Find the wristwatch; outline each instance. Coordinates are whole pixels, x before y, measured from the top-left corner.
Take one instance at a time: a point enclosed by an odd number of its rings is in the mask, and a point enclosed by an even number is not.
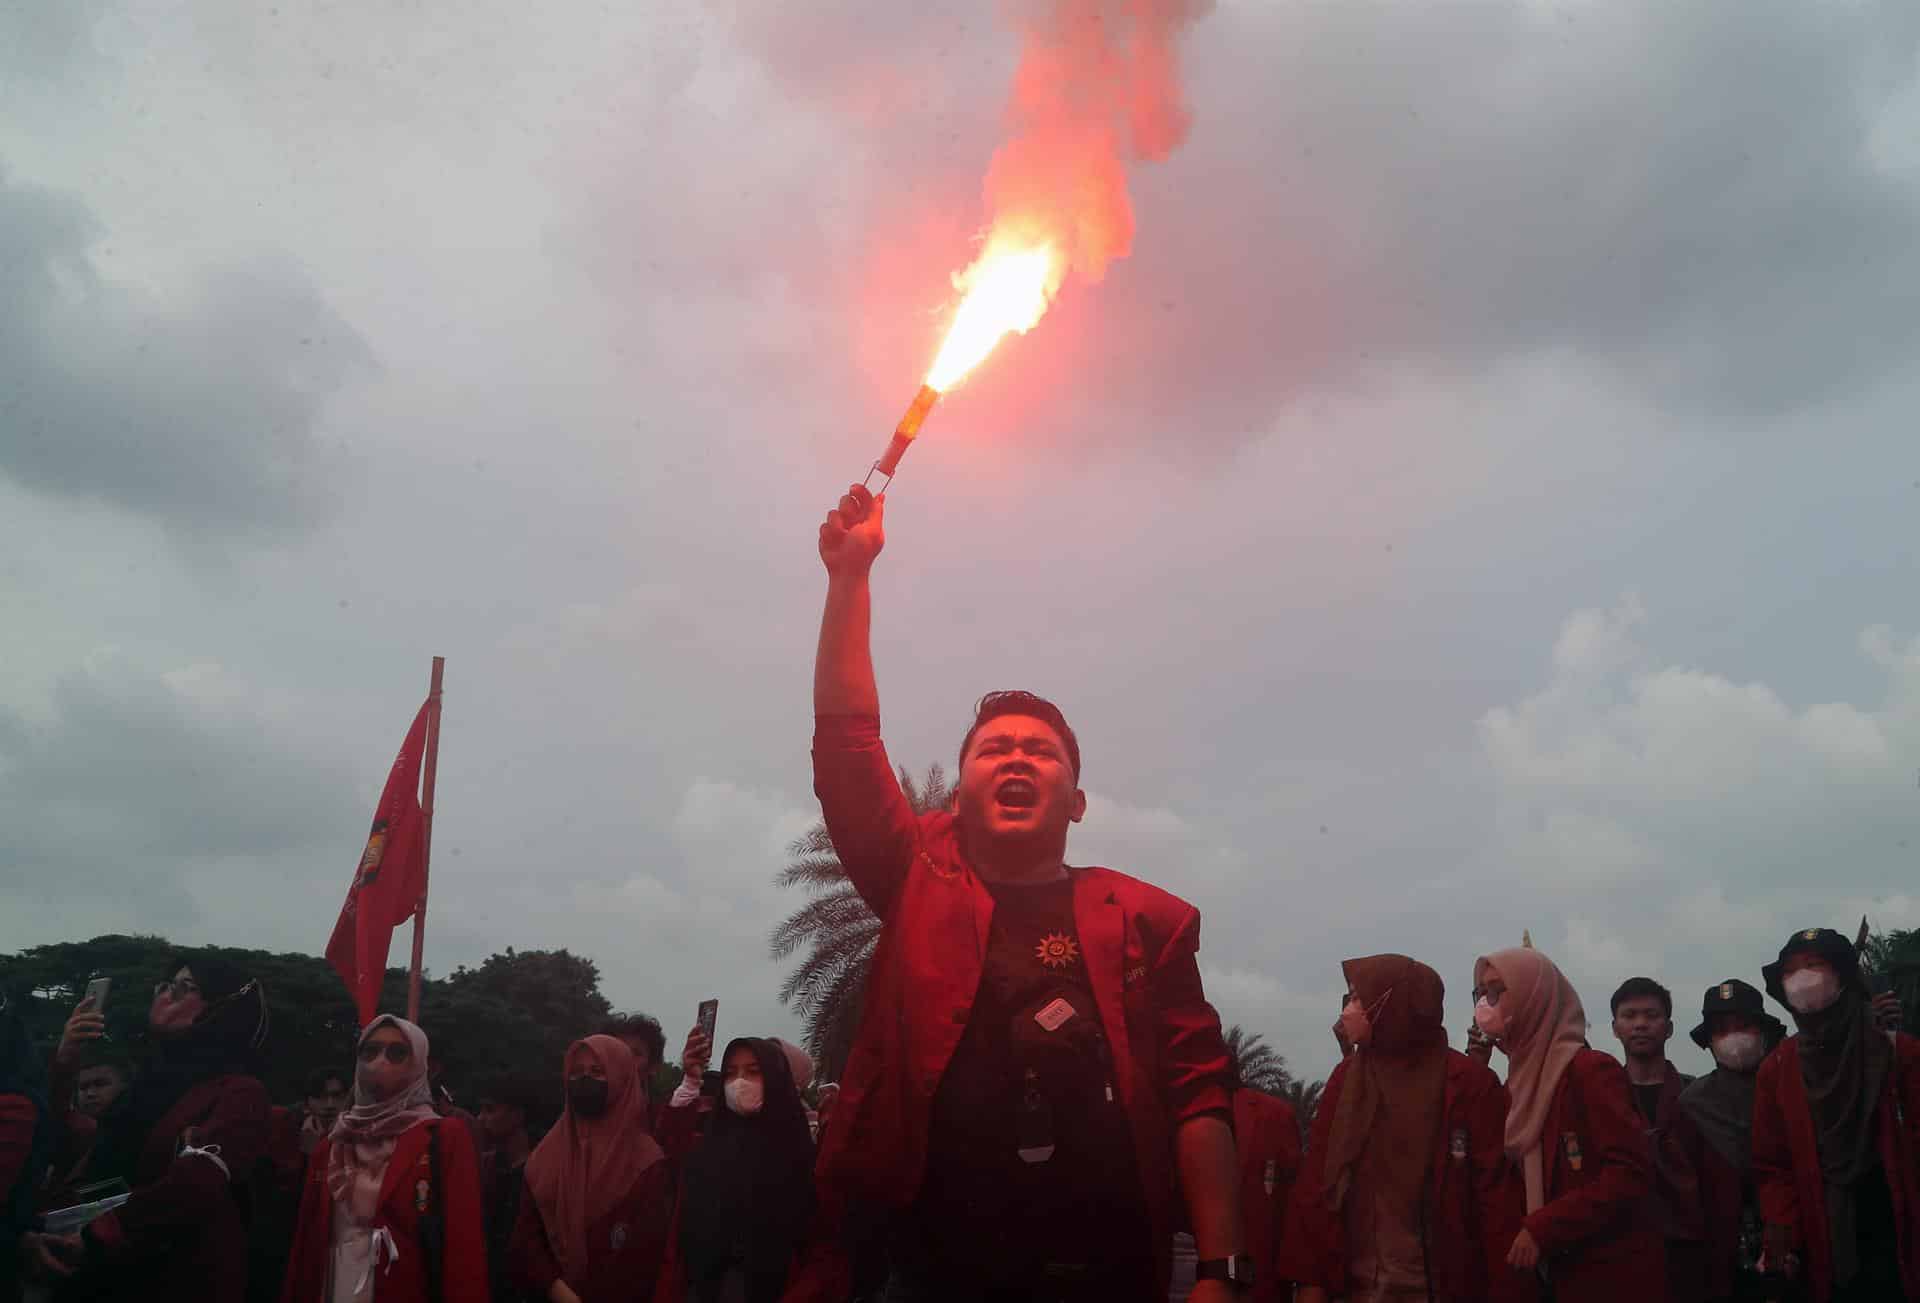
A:
[[[1244,1254],[1238,1254],[1231,1257],[1202,1260],[1196,1264],[1195,1281],[1216,1280],[1225,1281],[1240,1289],[1251,1288],[1254,1283],[1254,1263],[1252,1258]]]

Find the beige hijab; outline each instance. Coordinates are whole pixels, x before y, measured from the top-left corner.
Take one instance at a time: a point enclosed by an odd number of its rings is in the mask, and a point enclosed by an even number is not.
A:
[[[353,1222],[364,1225],[375,1217],[387,1169],[399,1137],[416,1124],[436,1117],[428,1077],[429,1041],[424,1031],[413,1023],[391,1015],[382,1015],[366,1025],[358,1041],[363,1044],[374,1032],[389,1026],[399,1030],[410,1044],[413,1076],[407,1085],[383,1101],[372,1100],[359,1084],[357,1071],[352,1106],[341,1114],[329,1135],[332,1143],[327,1170],[328,1190],[335,1201],[344,1206]]]
[[[1505,1150],[1509,1158],[1523,1165],[1529,1213],[1544,1204],[1544,1169],[1541,1138],[1558,1085],[1575,1056],[1586,1047],[1587,1019],[1578,995],[1556,965],[1537,950],[1516,947],[1479,958],[1475,966],[1475,988],[1483,985],[1489,971],[1497,975],[1507,987],[1499,1007],[1507,1022],[1501,1045],[1509,1060],[1507,1087],[1510,1098],[1505,1135]]]

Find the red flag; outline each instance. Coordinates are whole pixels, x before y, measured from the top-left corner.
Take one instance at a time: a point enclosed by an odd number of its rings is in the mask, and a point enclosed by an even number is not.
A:
[[[397,756],[375,814],[369,835],[325,954],[353,995],[362,1025],[375,1016],[393,929],[414,915],[423,887],[422,809],[418,798],[419,776],[432,701],[422,705]]]

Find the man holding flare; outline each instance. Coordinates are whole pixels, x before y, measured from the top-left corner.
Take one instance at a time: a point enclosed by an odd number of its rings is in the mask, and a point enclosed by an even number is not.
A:
[[[884,499],[854,485],[820,526],[818,547],[829,576],[815,675],[815,776],[826,824],[850,879],[885,925],[869,979],[862,1022],[821,1159],[822,1182],[836,1194],[890,1211],[895,1227],[889,1300],[1003,1300],[1007,1303],[1128,1303],[1166,1297],[1170,1241],[1183,1195],[1201,1259],[1194,1303],[1225,1303],[1250,1281],[1240,1224],[1226,1052],[1217,1015],[1204,997],[1197,962],[1199,913],[1183,901],[1119,872],[1064,863],[1068,827],[1086,814],[1077,739],[1056,706],[1026,692],[983,697],[961,747],[957,794],[951,809],[916,817],[901,793],[880,738],[878,697],[870,651],[870,569],[883,545]]]

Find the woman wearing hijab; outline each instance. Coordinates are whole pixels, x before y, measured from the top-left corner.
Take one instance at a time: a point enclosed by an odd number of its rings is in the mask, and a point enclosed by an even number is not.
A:
[[[772,1303],[780,1297],[815,1210],[814,1151],[796,1077],[798,1064],[810,1075],[811,1065],[799,1051],[776,1040],[743,1038],[730,1042],[723,1057],[723,1104],[712,1113],[707,1134],[685,1159],[678,1236],[679,1257],[693,1303]]]
[[[1643,1120],[1634,1106],[1623,1066],[1586,1044],[1587,1021],[1579,998],[1558,968],[1539,951],[1518,947],[1478,959],[1475,970],[1476,1023],[1509,1058],[1504,1152],[1519,1171],[1526,1215],[1504,1258],[1513,1273],[1538,1274],[1550,1284],[1555,1303],[1662,1303],[1667,1297],[1664,1239],[1648,1216],[1654,1164]]]
[[[353,1101],[311,1156],[282,1301],[291,1303],[487,1303],[488,1284],[477,1159],[472,1139],[461,1122],[437,1114],[428,1077],[428,1039],[419,1026],[384,1014],[363,1028],[357,1047]]]
[[[1707,1251],[1705,1299],[1712,1303],[1728,1300],[1757,1303],[1772,1295],[1758,1269],[1761,1248],[1760,1217],[1750,1158],[1750,1142],[1759,1065],[1785,1036],[1785,1026],[1765,1011],[1761,992],[1736,978],[1706,989],[1700,1023],[1690,1034],[1695,1043],[1712,1054],[1716,1069],[1684,1088],[1679,1107],[1704,1139],[1698,1167],[1699,1191]]]
[[[524,1193],[508,1251],[511,1275],[532,1296],[556,1303],[604,1303],[651,1297],[665,1255],[672,1215],[672,1184],[663,1152],[650,1133],[649,1107],[635,1056],[623,1040],[602,1033],[574,1042],[564,1061],[566,1100],[564,1114],[526,1161]]]
[[[1347,995],[1341,1016],[1345,1040],[1354,1047],[1326,1084],[1313,1125],[1276,1274],[1297,1283],[1297,1303],[1324,1303],[1329,1297],[1374,1303],[1466,1303],[1500,1295],[1513,1284],[1503,1259],[1518,1224],[1517,1190],[1503,1151],[1507,1095],[1492,1071],[1450,1048],[1443,1023],[1444,985],[1436,971],[1405,956],[1388,954],[1344,962]]]
[[[88,1224],[79,1235],[30,1236],[29,1269],[59,1283],[56,1297],[89,1300],[194,1300],[198,1303],[241,1303],[247,1287],[246,1179],[263,1153],[269,1133],[270,1099],[254,1071],[269,1026],[262,984],[217,956],[199,953],[168,962],[147,1014],[154,1061],[102,1122],[98,1138],[73,1180],[86,1184],[119,1179],[132,1190],[125,1204]]]
[[[32,1217],[34,1197],[49,1150],[49,1120],[45,1097],[38,1085],[42,1075],[25,1028],[10,1002],[0,993],[0,1303],[17,1303],[20,1293],[21,1239]]]
[[[1797,932],[1763,973],[1768,993],[1790,1009],[1797,1030],[1758,1069],[1753,1115],[1752,1162],[1763,1219],[1767,1269],[1804,1280],[1814,1303],[1892,1302],[1920,1298],[1920,1182],[1917,1178],[1914,1127],[1920,1126],[1920,1042],[1905,1034],[1878,1030],[1854,948],[1841,934],[1826,928]]]

